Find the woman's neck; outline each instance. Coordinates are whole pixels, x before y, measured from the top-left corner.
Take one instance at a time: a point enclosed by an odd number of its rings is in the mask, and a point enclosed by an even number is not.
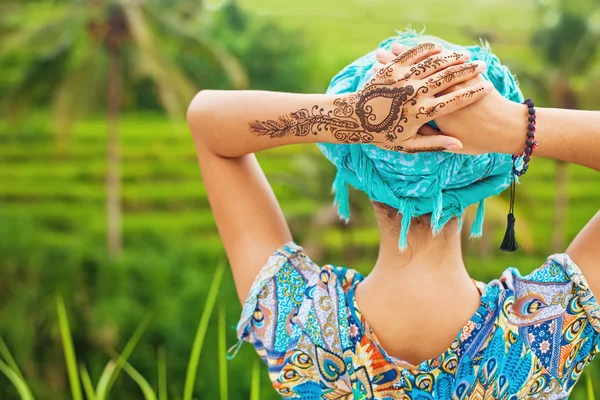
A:
[[[458,222],[454,219],[436,236],[432,235],[430,227],[425,224],[413,224],[408,237],[409,248],[402,253],[398,248],[398,231],[388,226],[381,226],[387,222],[380,219],[381,241],[379,255],[373,270],[357,287],[356,298],[363,315],[377,335],[383,347],[390,353],[413,364],[439,355],[446,349],[480,305],[480,293],[466,271],[461,252],[460,236],[457,232]]]
[[[371,274],[374,278],[380,276],[387,280],[397,280],[392,278],[423,277],[433,277],[442,279],[450,283],[457,280],[470,281],[462,258],[461,239],[458,233],[458,221],[454,219],[449,221],[440,233],[434,236],[428,224],[413,224],[408,235],[409,248],[402,252],[398,247],[398,240],[399,234],[398,230],[386,225],[392,223],[384,221],[380,222],[381,239],[378,258]]]

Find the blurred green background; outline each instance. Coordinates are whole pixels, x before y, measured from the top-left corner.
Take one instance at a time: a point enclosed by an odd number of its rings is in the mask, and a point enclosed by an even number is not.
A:
[[[77,365],[84,387],[100,386],[109,375],[111,391],[96,398],[124,399],[153,398],[148,390],[157,392],[160,399],[273,399],[277,398],[251,346],[244,346],[233,361],[223,362],[223,349],[236,343],[234,329],[241,310],[228,269],[218,287],[217,266],[224,257],[197,166],[192,141],[184,121],[185,109],[195,91],[208,88],[246,88],[301,92],[324,92],[329,79],[343,66],[376,47],[379,42],[409,25],[464,45],[486,40],[518,77],[525,94],[545,106],[600,110],[600,2],[596,0],[546,1],[522,0],[436,0],[415,2],[386,0],[307,0],[300,2],[265,0],[63,0],[47,1],[1,0],[0,17],[0,303],[0,399],[16,399],[30,391],[38,399],[77,398],[79,383],[71,387],[63,349],[65,320],[60,330],[57,295],[64,297]],[[600,181],[596,171],[537,158],[517,191],[517,234],[525,249],[517,254],[501,254],[496,248],[502,237],[508,205],[504,195],[488,203],[484,239],[464,242],[469,269],[475,278],[486,281],[499,277],[502,270],[513,264],[526,273],[540,265],[551,252],[561,251],[600,207]],[[275,190],[297,240],[318,263],[336,263],[368,272],[377,251],[378,233],[368,200],[359,193],[352,193],[352,221],[347,226],[339,222],[331,205],[330,185],[335,171],[313,145],[279,148],[259,155],[260,162]],[[574,392],[573,399],[590,399],[600,372],[592,365]],[[140,340],[127,340],[150,318]],[[108,363],[120,353],[130,355],[127,362]],[[18,392],[13,383],[25,381],[29,389]],[[187,365],[198,359],[197,373]]]

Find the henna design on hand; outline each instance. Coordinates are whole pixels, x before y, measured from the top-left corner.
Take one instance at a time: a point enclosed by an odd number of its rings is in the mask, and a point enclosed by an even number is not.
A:
[[[407,148],[403,151],[406,153],[412,154],[416,153],[425,152],[441,152],[445,150],[447,150],[443,147],[437,146],[433,146],[431,147],[413,147]]]
[[[450,67],[442,72],[440,74],[436,79],[436,77],[432,77],[427,80],[427,87],[431,89],[439,88],[443,83],[449,83],[458,78],[464,77],[466,75],[471,74],[477,69],[478,65],[473,63],[452,67]]]
[[[392,76],[395,67],[399,64],[403,64],[427,51],[435,49],[436,45],[433,43],[422,43],[414,47],[401,54],[386,65],[382,68],[376,73],[375,78],[388,78]]]
[[[376,73],[363,88],[355,93],[336,98],[333,102],[333,107],[328,110],[316,105],[309,110],[303,109],[281,116],[276,120],[257,120],[249,124],[251,131],[260,136],[268,136],[273,139],[289,136],[298,136],[317,135],[323,131],[331,133],[336,141],[344,143],[381,143],[383,138],[386,143],[383,147],[389,150],[413,153],[424,151],[441,151],[445,148],[410,148],[397,144],[393,144],[404,131],[409,121],[409,108],[416,106],[420,97],[444,84],[473,73],[478,64],[461,65],[448,68],[436,76],[422,81],[415,80],[409,81],[409,77],[418,76],[431,69],[436,70],[452,59],[457,60],[463,55],[456,52],[442,56],[432,57],[411,68],[401,79],[393,78],[394,67],[436,47],[431,43],[423,43],[402,54]],[[472,90],[456,96],[450,100],[430,106],[421,106],[413,116],[417,120],[421,115],[431,119],[437,112],[451,102],[464,98],[472,97],[478,91]]]
[[[444,147],[437,146],[425,147],[406,147],[399,145],[387,145],[383,147],[387,150],[406,153],[411,154],[423,152],[440,152],[446,150]]]
[[[409,85],[402,87],[394,87],[390,88],[382,87],[369,91],[361,96],[356,104],[356,114],[360,121],[363,127],[370,131],[379,133],[390,129],[399,116],[399,112],[402,106],[415,91],[413,86]],[[366,103],[377,98],[390,98],[391,102],[388,113],[382,121],[376,124],[371,123],[380,118],[373,112],[373,107]]]
[[[409,72],[406,73],[404,77],[406,79],[417,77],[431,69],[436,70],[441,66],[448,63],[449,61],[453,59],[456,61],[462,57],[462,54],[455,52],[444,56],[431,57],[410,68]]]
[[[410,49],[399,55],[397,59],[399,63],[404,63],[411,59],[412,59],[423,53],[423,52],[432,50],[437,46],[433,43],[422,43]]]
[[[419,116],[424,115],[428,118],[433,118],[437,111],[442,108],[445,107],[446,103],[442,102],[432,106],[424,107],[425,106],[420,107],[418,112],[415,116],[418,120]]]

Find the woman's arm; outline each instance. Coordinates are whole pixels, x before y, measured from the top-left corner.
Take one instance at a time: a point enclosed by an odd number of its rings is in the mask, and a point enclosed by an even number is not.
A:
[[[547,157],[582,165],[600,171],[600,111],[571,110],[550,108],[536,108],[537,120],[536,139],[540,146],[533,152],[540,156]],[[526,112],[522,108],[521,113]],[[513,139],[517,140],[518,135]]]
[[[497,152],[511,154],[519,154],[524,150],[528,121],[527,106],[504,99],[498,92],[493,92],[483,100],[449,115],[436,117],[435,121],[443,133],[462,140],[464,148],[458,152],[469,154],[477,154],[489,152]],[[537,121],[535,138],[539,146],[534,152],[532,156],[542,156],[585,166],[600,171],[600,111],[587,111],[536,107]],[[457,84],[440,94],[447,94],[484,80],[481,76],[472,80]],[[394,58],[396,49],[392,47],[392,52],[382,50],[377,53],[378,61],[383,64]]]
[[[211,208],[230,263],[240,299],[244,301],[258,272],[275,249],[292,238],[278,203],[253,153],[278,146],[309,142],[369,143],[384,147],[409,151],[446,150],[452,143],[460,148],[460,141],[443,135],[423,136],[417,134],[419,127],[436,116],[445,114],[472,103],[489,93],[489,84],[479,83],[447,96],[433,97],[454,83],[465,81],[477,75],[484,68],[481,63],[464,64],[465,58],[456,53],[439,53],[439,47],[425,43],[400,55],[381,70],[357,93],[336,96],[324,95],[307,95],[253,91],[203,91],[196,96],[189,108],[188,118]]]

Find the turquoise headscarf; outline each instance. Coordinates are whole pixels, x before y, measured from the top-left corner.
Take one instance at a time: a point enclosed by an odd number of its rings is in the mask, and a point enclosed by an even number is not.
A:
[[[481,236],[484,216],[484,199],[500,193],[511,184],[512,160],[511,155],[491,153],[474,156],[441,152],[408,154],[388,151],[372,145],[344,144],[332,144],[320,143],[319,147],[323,153],[338,169],[333,185],[339,214],[346,220],[350,218],[348,184],[366,193],[372,200],[386,204],[398,210],[402,217],[399,246],[403,251],[407,246],[407,236],[412,218],[431,213],[432,233],[437,234],[451,218],[458,217],[461,230],[464,209],[471,204],[480,203],[471,230],[471,236]],[[488,68],[483,74],[484,78],[492,82],[499,93],[510,101],[523,102],[523,96],[514,78],[507,67],[503,66],[487,45],[466,47],[455,45],[433,36],[424,36],[409,29],[382,42],[378,47],[390,50],[394,42],[412,47],[423,42],[441,43],[445,49],[470,52],[470,61],[484,60]],[[373,74],[373,65],[377,62],[374,50],[344,68],[331,81],[327,93],[332,94],[352,93],[363,87]]]

